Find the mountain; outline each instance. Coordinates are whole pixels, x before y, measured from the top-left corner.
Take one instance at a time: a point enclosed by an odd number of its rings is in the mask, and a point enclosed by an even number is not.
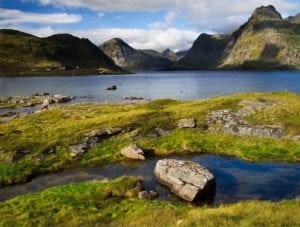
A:
[[[51,74],[60,75],[94,73],[100,74],[115,73],[124,73],[124,71],[118,66],[96,46],[87,39],[78,38],[68,34],[63,34],[53,35],[46,38],[41,38],[15,30],[5,29],[0,29],[0,64],[1,70],[0,75],[37,75],[42,73],[46,75]]]
[[[296,14],[298,15],[288,17],[287,20],[288,20],[293,23],[300,23],[300,13]]]
[[[188,50],[183,50],[181,51],[176,52],[176,54],[180,59],[184,57],[184,55],[185,57],[188,52]]]
[[[238,30],[229,35],[210,35],[204,34],[200,35],[186,55],[178,63],[175,68],[178,69],[245,69],[249,70],[264,69],[293,69],[300,68],[300,24],[296,22],[299,20],[299,14],[295,16],[284,19],[282,17],[272,5],[264,7],[264,6],[257,8],[247,22],[241,26]]]
[[[171,61],[174,62],[178,61],[180,58],[176,53],[168,48],[161,53],[161,54],[164,58],[165,57]]]
[[[171,61],[163,56],[158,52],[151,50],[139,50],[135,49],[126,43],[122,40],[118,38],[114,38],[102,44],[99,48],[107,55],[119,66],[129,70],[141,71],[144,70],[165,70],[171,67]]]
[[[213,69],[217,67],[222,56],[222,53],[226,47],[229,41],[229,35],[215,35],[201,34],[193,44],[190,50],[186,54],[179,62],[176,67],[178,69],[194,70],[198,69],[202,69],[206,70],[209,69]]]

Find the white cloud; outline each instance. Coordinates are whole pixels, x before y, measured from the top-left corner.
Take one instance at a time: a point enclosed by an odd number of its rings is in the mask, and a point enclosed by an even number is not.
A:
[[[13,25],[23,23],[27,23],[48,24],[66,24],[79,22],[82,19],[80,15],[71,14],[63,13],[54,13],[50,14],[38,13],[31,13],[25,12],[18,10],[6,9],[0,8],[0,25],[4,26],[7,25]]]
[[[98,45],[112,38],[118,37],[122,39],[130,45],[138,49],[152,49],[160,51],[169,48],[176,51],[181,50],[186,50],[190,48],[194,40],[198,37],[199,33],[194,31],[184,30],[180,30],[175,28],[163,29],[135,29],[113,28],[88,29],[84,30],[53,29],[50,26],[37,29],[33,28],[23,27],[17,26],[19,27],[9,27],[16,29],[24,31],[33,34],[37,36],[44,37],[54,34],[61,33],[70,33],[76,36],[88,38],[97,45]]]
[[[287,0],[206,0],[112,0],[35,0],[46,6],[50,4],[57,6],[78,7],[83,7],[98,11],[125,11],[129,12],[138,11],[156,10],[179,11],[184,15],[184,19],[186,19],[201,30],[209,30],[217,32],[225,32],[234,29],[246,21],[256,7],[263,5],[273,4],[284,16],[296,14],[300,7],[300,2],[294,2]],[[152,27],[164,27],[166,20],[152,25]]]
[[[165,15],[164,20],[165,21],[151,23],[149,26],[152,28],[156,29],[160,29],[169,28],[173,26],[173,21],[176,17],[176,15],[174,11],[170,11]]]
[[[98,17],[102,19],[105,15],[105,13],[101,12],[100,12],[96,15],[98,15]]]

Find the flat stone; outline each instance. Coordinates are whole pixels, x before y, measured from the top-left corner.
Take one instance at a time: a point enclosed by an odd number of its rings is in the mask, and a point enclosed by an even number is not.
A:
[[[190,161],[183,161],[172,159],[164,159],[157,162],[154,170],[154,174],[159,182],[169,187],[173,193],[174,193],[187,201],[194,201],[198,198],[204,196],[209,191],[214,190],[215,184],[214,177],[212,173],[208,169],[201,165]]]
[[[192,128],[196,127],[196,120],[192,118],[187,118],[189,119],[180,119],[177,124],[178,127],[181,128]]]
[[[132,159],[143,160],[145,160],[145,158],[143,150],[136,145],[134,144],[132,145],[131,145],[122,149],[121,152],[121,154],[125,157]]]

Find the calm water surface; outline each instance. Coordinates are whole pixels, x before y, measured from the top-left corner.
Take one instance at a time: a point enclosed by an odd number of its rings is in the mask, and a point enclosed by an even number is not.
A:
[[[120,101],[123,97],[132,96],[139,96],[148,99],[164,98],[183,99],[198,99],[243,92],[258,92],[287,91],[300,93],[300,71],[255,72],[232,72],[228,71],[224,72],[165,72],[141,73],[129,75],[95,76],[48,77],[20,77],[0,78],[0,96],[29,95],[41,91],[81,97],[76,101],[93,101],[97,102],[110,101]],[[113,91],[106,91],[105,88],[110,85],[117,85],[119,90]]]
[[[215,176],[216,180],[216,191],[208,201],[215,205],[223,203],[230,203],[242,200],[251,199],[269,200],[276,201],[284,199],[291,199],[300,195],[300,164],[276,163],[254,163],[240,160],[236,158],[213,155],[195,155],[184,157],[171,156],[172,158],[181,159],[188,159],[206,166],[210,169]],[[36,192],[52,186],[98,179],[109,178],[114,178],[125,175],[132,176],[137,176],[142,178],[147,190],[154,190],[159,192],[159,198],[163,200],[180,200],[175,196],[170,194],[168,189],[157,182],[153,174],[154,167],[159,158],[155,158],[144,161],[129,161],[114,165],[109,165],[100,167],[84,168],[71,170],[67,170],[56,173],[38,177],[27,183],[10,187],[0,188],[0,202],[18,195],[30,192]]]

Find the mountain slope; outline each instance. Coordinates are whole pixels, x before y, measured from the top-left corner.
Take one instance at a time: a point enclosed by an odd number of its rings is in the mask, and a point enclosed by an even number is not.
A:
[[[51,72],[56,74],[81,73],[92,71],[96,73],[114,73],[123,72],[123,70],[114,64],[114,62],[93,44],[87,39],[81,39],[68,34],[63,34],[55,35],[45,38],[41,38],[15,30],[3,29],[0,32],[0,63],[1,71],[0,75],[21,75],[47,73]]]
[[[300,68],[300,24],[294,23],[287,20],[283,20],[281,16],[272,5],[265,7],[261,7],[256,9],[248,21],[248,22],[241,26],[240,29],[233,33],[229,43],[224,51],[222,63],[218,68],[230,68],[253,69],[273,69],[296,68]]]
[[[167,58],[171,61],[175,62],[179,60],[180,58],[176,53],[168,48],[169,49],[164,50],[161,54],[163,56]]]
[[[170,68],[171,64],[171,61],[164,57],[159,53],[155,51],[149,50],[138,50],[133,48],[126,43],[122,40],[118,38],[114,38],[102,44],[99,48],[115,62],[118,66],[123,67],[130,70],[164,70]]]
[[[175,68],[178,69],[196,70],[197,69],[213,69],[217,67],[222,56],[222,53],[228,43],[229,39],[229,35],[215,35],[201,34],[193,44],[191,48],[183,58],[178,63]]]
[[[263,6],[256,9],[248,21],[237,30],[230,35],[213,35],[201,34],[186,55],[176,64],[175,69],[189,70],[202,69],[200,70],[219,69],[248,69],[252,70],[261,69],[300,69],[300,33],[299,14],[293,17],[282,19],[281,15],[272,5],[265,7]]]

